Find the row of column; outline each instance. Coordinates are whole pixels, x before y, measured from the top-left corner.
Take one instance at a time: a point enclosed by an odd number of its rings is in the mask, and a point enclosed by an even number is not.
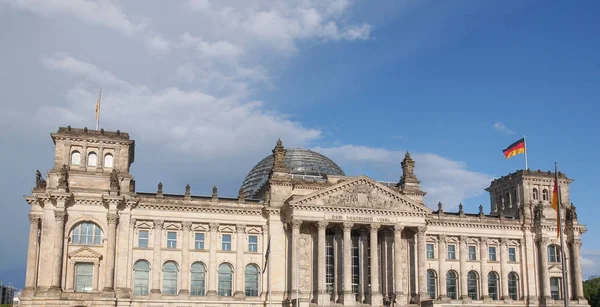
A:
[[[351,249],[352,245],[351,230],[355,227],[353,223],[346,222],[340,225],[343,231],[343,285],[342,294],[344,305],[352,305],[355,301],[355,296],[352,292],[352,276]],[[376,224],[369,224],[370,240],[370,264],[371,288],[370,292],[371,304],[379,306],[382,302],[382,295],[379,290],[379,274],[378,231],[382,225]],[[329,224],[325,221],[320,221],[316,223],[318,231],[317,253],[318,257],[318,279],[317,283],[318,297],[318,303],[328,302],[324,279],[326,272],[325,262],[326,258],[326,230]],[[405,296],[402,286],[403,273],[402,252],[402,246],[401,242],[404,225],[393,225],[394,235],[394,288],[396,296],[399,301]],[[427,299],[426,276],[426,258],[425,227],[418,227],[416,232],[418,256],[418,274],[420,282],[418,290],[421,301]],[[298,242],[300,235],[300,228],[303,220],[291,220],[292,235],[291,246],[293,251],[292,255],[296,255],[298,250]],[[292,297],[295,297],[297,283],[296,281],[299,273],[295,264],[296,258],[292,258],[291,272],[292,286]],[[365,276],[361,276],[361,281],[366,281]]]

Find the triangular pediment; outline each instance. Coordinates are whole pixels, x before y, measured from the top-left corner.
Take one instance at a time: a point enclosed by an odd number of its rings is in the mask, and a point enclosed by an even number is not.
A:
[[[171,223],[165,223],[164,229],[165,228],[167,230],[178,230],[180,229],[180,225],[178,223],[174,223],[170,222]]]
[[[203,231],[207,231],[207,227],[204,226],[206,225],[200,224],[196,224],[194,225],[193,225],[192,229],[195,231],[201,232]]]
[[[151,229],[152,227],[152,225],[147,222],[138,222],[136,226],[136,228],[143,229]]]
[[[549,269],[549,273],[554,274],[561,274],[562,272],[562,266],[559,264],[554,264],[556,265],[551,265]]]
[[[103,258],[101,254],[93,250],[88,247],[83,247],[70,253],[69,254],[69,258],[84,259],[98,259]]]
[[[292,198],[289,202],[290,206],[299,205],[319,206],[328,207],[343,207],[372,209],[407,211],[424,214],[430,214],[431,210],[425,206],[390,188],[364,175],[359,177],[336,184],[332,186],[298,198]]]

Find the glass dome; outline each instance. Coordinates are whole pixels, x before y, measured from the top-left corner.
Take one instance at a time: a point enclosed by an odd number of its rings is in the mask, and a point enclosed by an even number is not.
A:
[[[337,164],[327,157],[319,153],[306,149],[295,148],[297,149],[286,149],[286,152],[284,161],[291,174],[298,175],[314,176],[333,175],[338,175],[345,176],[344,172]],[[241,188],[246,197],[251,197],[264,183],[268,178],[269,174],[273,167],[273,155],[268,155],[253,167],[246,177]]]

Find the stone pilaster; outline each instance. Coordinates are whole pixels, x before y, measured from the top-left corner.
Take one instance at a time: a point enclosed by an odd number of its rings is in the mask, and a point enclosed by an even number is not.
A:
[[[116,226],[119,218],[118,214],[114,213],[107,214],[108,230],[107,252],[106,259],[104,284],[105,284],[103,291],[114,291],[115,260],[116,234]]]
[[[426,273],[426,242],[425,237],[426,227],[418,227],[416,235],[417,239],[417,246],[418,268],[418,283],[419,299],[421,302],[425,301],[429,299],[427,292]]]
[[[467,254],[468,246],[467,248],[468,242],[468,237],[464,236],[460,236],[460,253],[459,257],[460,265],[460,285],[461,299],[466,302],[472,300],[468,296],[468,273],[467,262],[468,252]]]
[[[29,241],[28,246],[27,269],[26,275],[25,290],[32,290],[36,287],[37,271],[38,245],[38,238],[39,226],[42,216],[37,214],[29,213],[30,226]]]
[[[343,267],[344,271],[343,276],[343,300],[344,306],[350,306],[355,304],[355,297],[352,291],[352,263],[351,246],[352,248],[351,231],[354,223],[343,223],[343,237],[344,241],[343,246],[343,252],[344,254],[343,259],[344,263]]]
[[[502,289],[501,291],[503,300],[511,300],[508,289],[508,276],[509,272],[508,263],[508,239],[502,237],[500,246],[501,266],[501,275],[500,280],[502,285]]]
[[[67,216],[66,212],[59,210],[54,210],[55,224],[55,241],[53,253],[52,278],[50,289],[55,290],[61,290],[61,279],[64,242],[64,223]]]
[[[574,239],[570,241],[571,245],[571,249],[573,257],[572,256],[573,268],[573,297],[578,300],[584,300],[583,282],[582,277],[581,259],[580,250],[582,243],[580,239]]]
[[[218,272],[217,263],[217,236],[219,227],[219,223],[209,223],[210,238],[209,253],[209,262],[208,287],[207,296],[217,296],[217,287],[218,277],[217,270]]]
[[[190,238],[190,234],[192,225],[192,221],[183,221],[182,224],[183,231],[182,248],[182,257],[180,273],[181,285],[179,295],[184,297],[188,297],[190,293],[189,289],[190,287],[189,283],[190,275],[189,252]]]
[[[318,304],[321,305],[326,301],[327,294],[325,292],[325,285],[326,263],[326,229],[329,222],[323,221],[317,222],[318,236],[318,283]]]
[[[402,253],[404,252],[402,248],[402,234],[404,226],[396,224],[394,227],[394,279],[395,291],[396,299],[398,303],[403,304],[406,300],[406,298],[402,287],[403,283],[403,272]]]
[[[482,298],[486,301],[490,299],[489,295],[488,284],[488,271],[487,267],[488,255],[489,251],[488,250],[488,237],[480,237],[480,263],[481,267],[480,270],[481,292]]]
[[[237,266],[236,275],[236,290],[233,297],[240,298],[245,298],[244,283],[244,273],[243,275],[245,269],[244,264],[244,240],[246,225],[238,224],[236,227],[237,234],[236,243],[236,268]]]
[[[342,289],[342,261],[342,239],[343,231],[338,227],[333,228],[334,232],[334,243],[333,241],[334,248],[334,285],[333,290],[334,302],[338,303],[342,303],[342,297],[341,299]]]
[[[438,237],[438,261],[439,267],[438,272],[439,290],[438,288],[439,294],[439,298],[443,300],[449,301],[447,297],[447,287],[446,278],[445,274],[446,270],[447,244],[447,236],[443,234]]]
[[[302,220],[292,220],[290,224],[292,229],[292,254],[291,252],[292,258],[291,274],[292,288],[292,296],[294,300],[300,299],[295,294],[300,292],[299,285],[299,278],[298,265],[297,261],[299,261],[299,244],[298,246],[300,235],[300,228],[302,224]]]
[[[371,286],[371,305],[376,306],[382,305],[382,296],[379,290],[379,285],[378,248],[378,231],[381,225],[377,224],[370,224],[370,252]]]
[[[548,258],[547,247],[549,242],[549,238],[543,237],[538,239],[541,262],[539,267],[541,275],[542,293],[541,297],[545,300],[550,299],[550,290],[548,270]]]
[[[160,284],[160,278],[162,270],[161,252],[162,242],[162,233],[164,222],[163,220],[154,220],[154,239],[153,248],[152,281],[152,288],[150,292],[155,296],[159,295],[161,293]]]

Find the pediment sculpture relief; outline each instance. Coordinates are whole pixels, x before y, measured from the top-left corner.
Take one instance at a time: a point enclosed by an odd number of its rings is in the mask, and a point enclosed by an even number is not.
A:
[[[394,207],[394,201],[387,197],[380,191],[374,187],[364,183],[363,183],[349,187],[348,189],[337,195],[329,196],[322,200],[323,204],[327,206],[354,207],[388,209]]]

